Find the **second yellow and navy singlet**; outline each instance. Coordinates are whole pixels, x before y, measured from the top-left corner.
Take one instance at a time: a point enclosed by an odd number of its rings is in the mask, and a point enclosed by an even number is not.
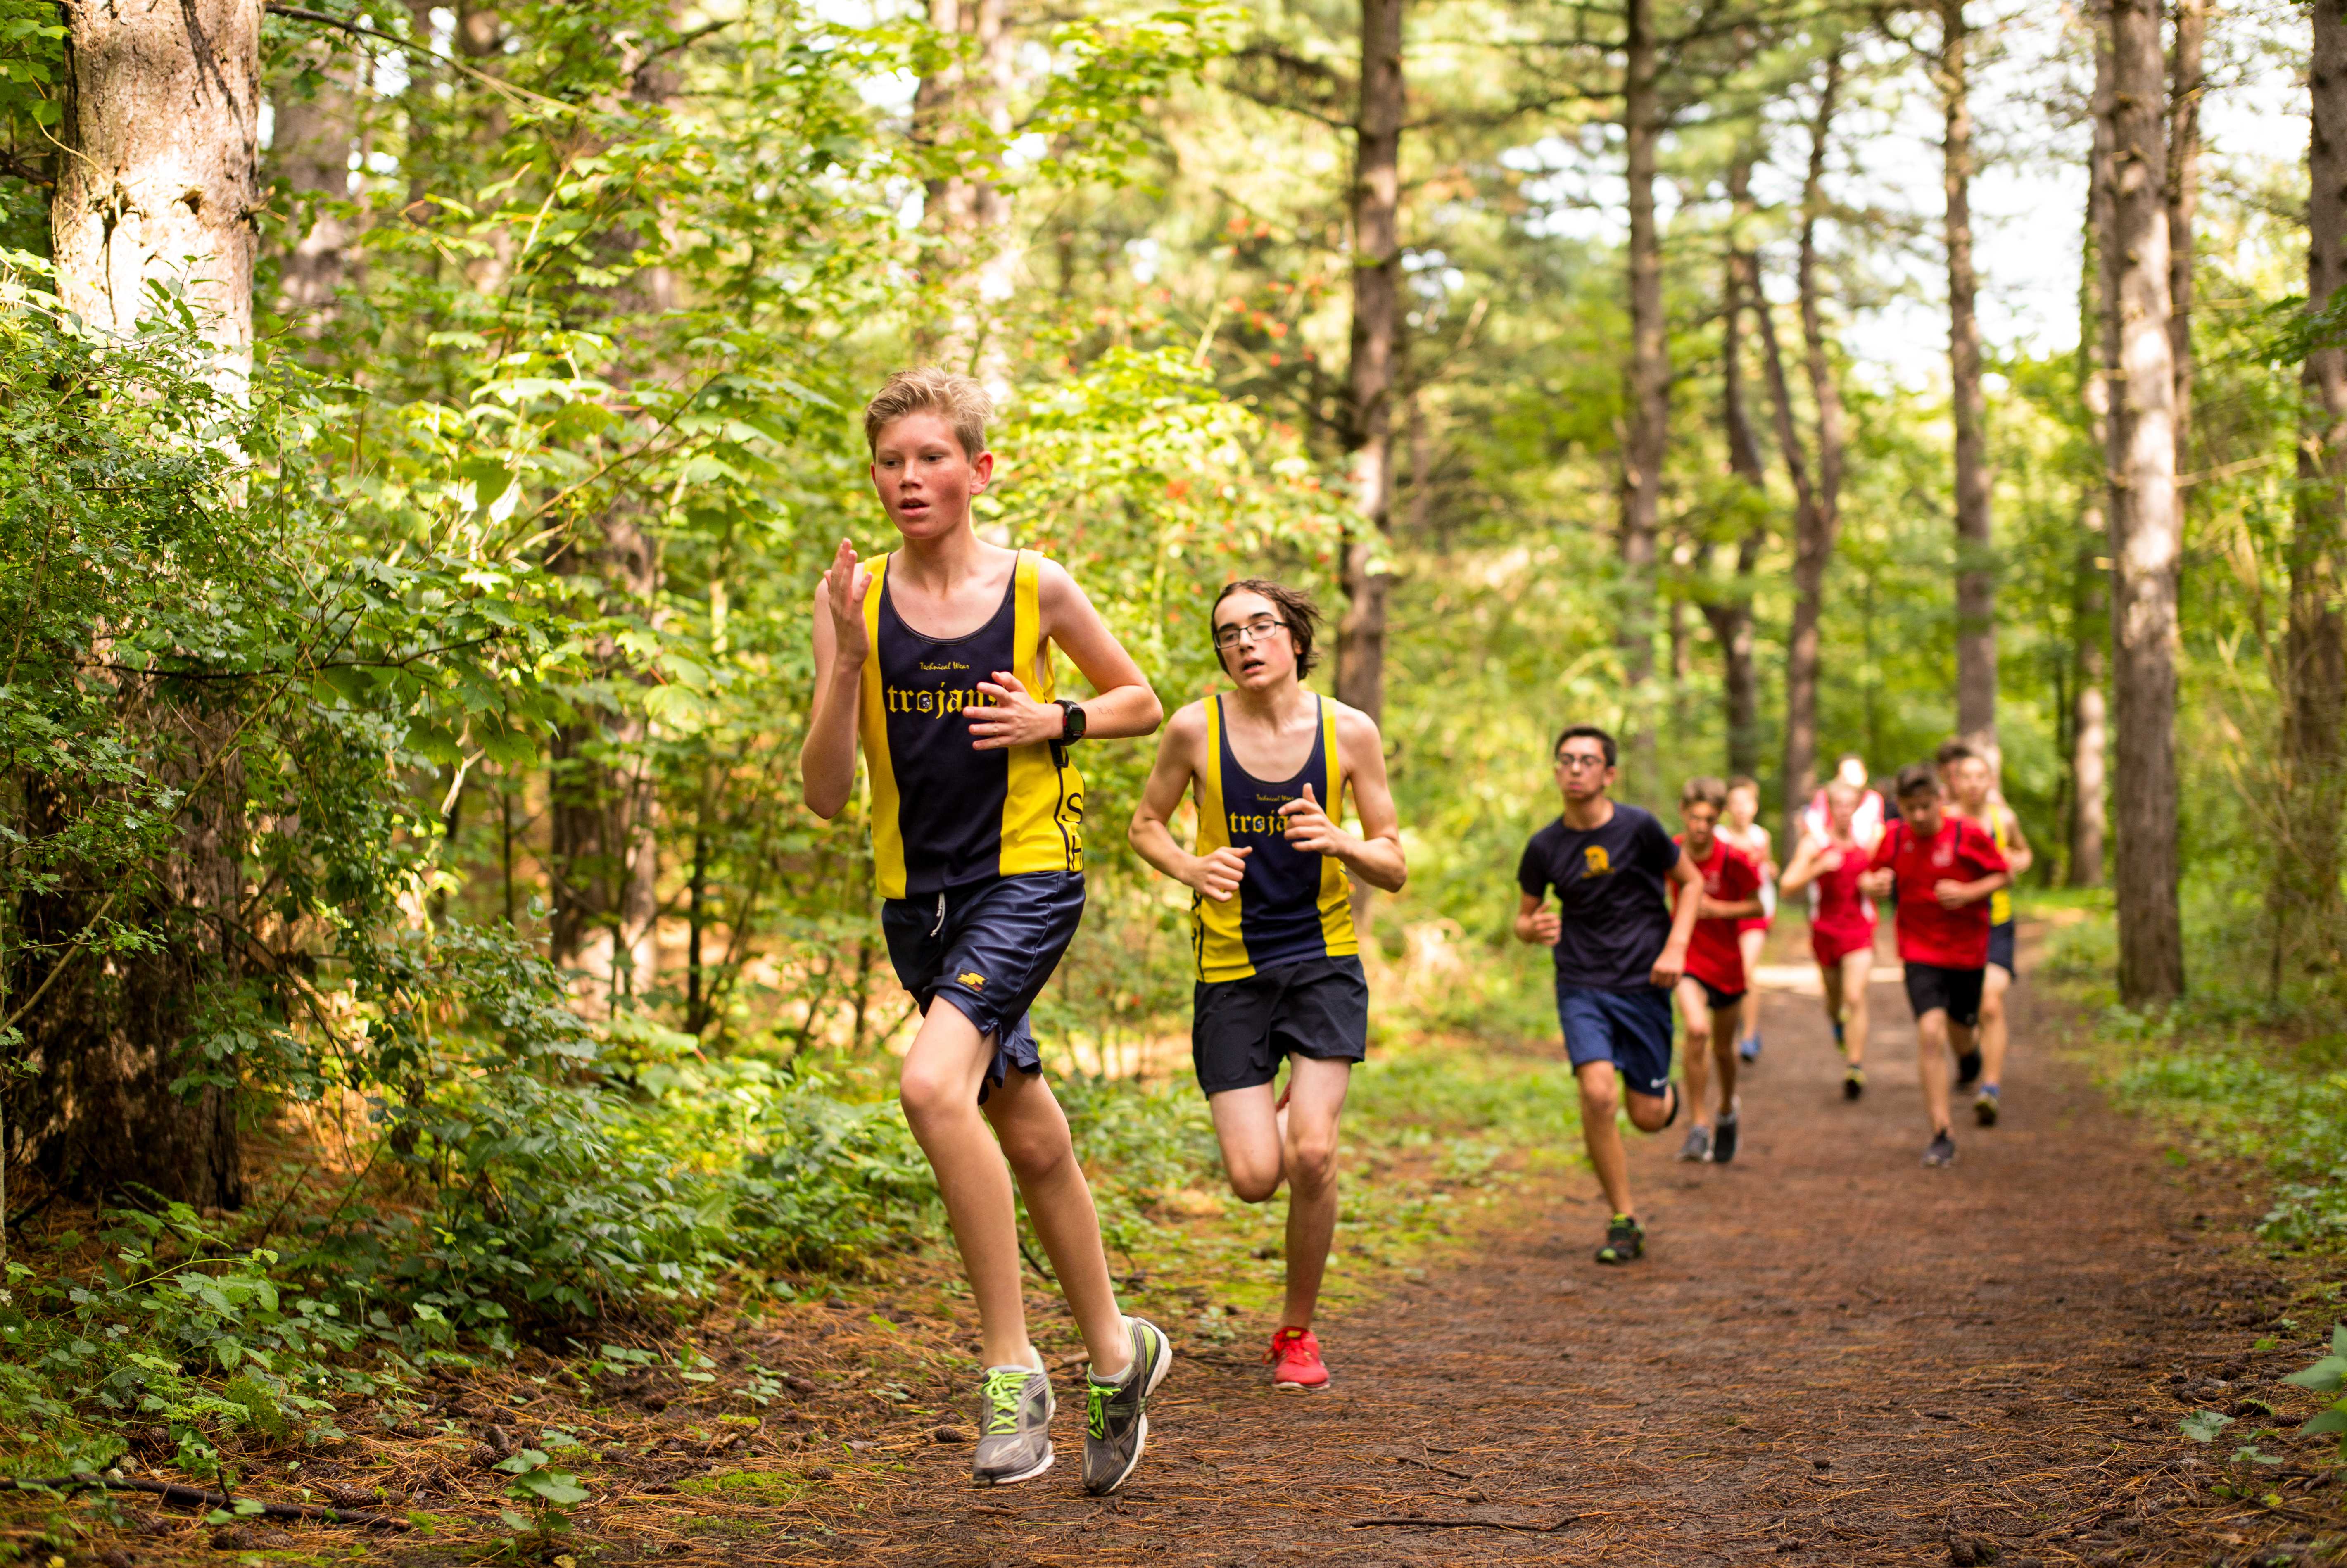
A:
[[[1317,697],[1318,724],[1311,753],[1297,775],[1277,784],[1257,779],[1242,768],[1231,751],[1219,695],[1207,704],[1208,746],[1214,760],[1202,774],[1199,824],[1194,853],[1202,856],[1224,846],[1250,849],[1241,886],[1228,904],[1194,896],[1194,939],[1199,980],[1217,982],[1245,979],[1264,970],[1316,958],[1358,955],[1347,876],[1337,857],[1297,850],[1287,842],[1280,807],[1301,797],[1306,784],[1332,820],[1341,812],[1342,771],[1333,711]]]
[[[863,609],[871,650],[862,673],[860,727],[871,785],[871,832],[878,892],[887,898],[928,897],[950,889],[1026,872],[1081,872],[1082,778],[1059,743],[1038,743],[1002,749],[975,750],[965,710],[986,702],[976,687],[999,671],[1013,671],[1038,702],[1053,701],[1056,680],[1040,632],[1040,555],[1021,550],[1001,604],[985,625],[958,639],[931,639],[906,624],[888,593],[889,555],[876,560]]]

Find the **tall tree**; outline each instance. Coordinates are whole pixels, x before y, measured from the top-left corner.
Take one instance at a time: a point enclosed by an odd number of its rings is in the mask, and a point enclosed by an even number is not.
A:
[[[361,101],[355,78],[364,66],[319,43],[304,52],[311,90],[279,93],[272,101],[272,169],[308,208],[309,220],[279,265],[280,310],[292,320],[295,332],[312,338],[321,333],[346,282],[357,230],[348,210],[351,166]]]
[[[1352,310],[1344,431],[1360,526],[1345,542],[1341,575],[1347,603],[1340,620],[1337,689],[1338,699],[1375,717],[1383,716],[1388,578],[1378,559],[1390,534],[1394,486],[1392,405],[1400,354],[1399,159],[1407,98],[1402,54],[1403,0],[1361,0],[1359,85],[1354,122],[1355,168],[1350,197]]]
[[[1659,49],[1652,0],[1626,0],[1623,113],[1628,186],[1628,271],[1631,342],[1625,374],[1626,422],[1623,444],[1618,540],[1622,592],[1617,633],[1630,706],[1625,725],[1630,793],[1653,790],[1658,786],[1658,764],[1651,704],[1656,544],[1663,469],[1667,449],[1670,378],[1666,323],[1664,313],[1661,245],[1655,207],[1658,147],[1664,126],[1659,90]]]
[[[2285,658],[2282,780],[2288,825],[2274,884],[2277,917],[2325,948],[2338,939],[2342,800],[2347,800],[2342,727],[2347,727],[2347,615],[2342,615],[2342,560],[2347,546],[2347,351],[2335,345],[2336,331],[2318,328],[2318,344],[2304,354],[2294,528],[2288,554],[2290,586]],[[2334,307],[2347,278],[2347,0],[2319,0],[2311,11],[2308,311]]]
[[[2181,519],[2177,486],[2168,233],[2165,61],[2158,0],[2114,0],[2110,15],[2114,67],[2110,101],[2115,190],[2104,252],[2117,333],[2112,405],[2113,679],[2117,724],[2115,815],[2117,842],[2116,877],[2121,996],[2130,1006],[2166,1000],[2182,994],[2184,975],[2178,882],[2178,784],[2174,747]]]
[[[2173,0],[2173,24],[2169,78],[2169,154],[2166,193],[2170,242],[2171,349],[2174,364],[2177,463],[2179,472],[2188,471],[2195,364],[2192,345],[2193,267],[2200,146],[2199,105],[2205,87],[2203,55],[2208,20],[2208,0]]]
[[[929,25],[958,51],[921,78],[915,96],[915,135],[938,159],[928,181],[924,218],[932,248],[927,270],[941,285],[948,317],[928,347],[948,364],[992,383],[1002,382],[1009,347],[992,327],[992,311],[1010,295],[1017,258],[1011,242],[1013,212],[1010,196],[994,175],[998,149],[1010,138],[1016,38],[1009,20],[1008,0],[929,0]],[[976,152],[968,145],[974,129],[984,138]]]
[[[1940,0],[1941,48],[1936,68],[1944,110],[1943,159],[1944,232],[1948,274],[1951,382],[1954,432],[1954,488],[1957,559],[1957,728],[1973,743],[1994,746],[1997,679],[1994,563],[1977,294],[1969,198],[1974,163],[1973,116],[1969,106],[1971,33],[1964,14],[1964,0]]]
[[[1727,184],[1733,212],[1723,282],[1722,358],[1722,415],[1731,474],[1751,492],[1753,519],[1738,537],[1732,585],[1726,594],[1706,597],[1701,606],[1722,656],[1729,774],[1757,775],[1759,771],[1758,688],[1752,608],[1754,577],[1767,534],[1762,508],[1766,499],[1765,465],[1746,395],[1744,382],[1744,323],[1747,309],[1766,309],[1759,293],[1758,256],[1750,250],[1747,232],[1753,205],[1749,188],[1754,153],[1741,147],[1731,164]]]
[[[26,931],[52,969],[23,979],[50,988],[44,1007],[26,1020],[26,1045],[36,1080],[20,1102],[39,1108],[20,1130],[50,1180],[87,1192],[133,1181],[200,1204],[233,1205],[242,1197],[234,1105],[217,1086],[182,1099],[170,1087],[192,1065],[182,1054],[207,986],[236,973],[232,927],[242,890],[243,781],[234,749],[235,717],[205,693],[126,673],[118,691],[123,734],[151,753],[154,774],[184,789],[171,848],[111,917],[160,934],[156,944],[97,961],[83,956],[77,934],[106,910],[68,891],[36,897],[23,913]],[[211,353],[210,379],[226,393],[239,394],[250,380],[253,336],[251,296],[259,197],[259,0],[193,0],[169,10],[68,0],[69,76],[50,215],[59,298],[100,332],[130,333],[161,288],[182,292]],[[67,819],[87,803],[54,799],[32,802],[35,815]]]
[[[2094,887],[2103,883],[2106,836],[2107,719],[2106,700],[2108,579],[2098,560],[2109,547],[2105,503],[2112,464],[2108,412],[2116,323],[2106,282],[2103,239],[2108,229],[2108,206],[2114,196],[2111,126],[2108,117],[2113,66],[2107,25],[2098,15],[2093,29],[2095,70],[2092,103],[2093,128],[2080,294],[2079,381],[2097,471],[2082,493],[2073,583],[2068,886]]]
[[[1778,444],[1796,489],[1793,602],[1788,632],[1786,660],[1786,723],[1783,768],[1786,845],[1799,842],[1799,815],[1818,785],[1818,690],[1824,578],[1837,535],[1845,437],[1844,414],[1823,319],[1818,229],[1828,210],[1824,187],[1832,128],[1843,81],[1843,50],[1837,45],[1828,55],[1810,134],[1798,235],[1796,283],[1809,384],[1816,414],[1817,459],[1813,479],[1800,446],[1773,322],[1763,299],[1756,304],[1767,356]]]

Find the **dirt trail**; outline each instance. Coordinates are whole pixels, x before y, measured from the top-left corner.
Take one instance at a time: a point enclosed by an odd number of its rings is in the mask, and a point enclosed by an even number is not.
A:
[[[2180,1413],[2254,1395],[2292,1410],[2277,1380],[2302,1354],[2248,1355],[2254,1328],[2285,1306],[2264,1265],[2243,1266],[2240,1193],[2174,1170],[2048,1045],[2068,1021],[2020,988],[2005,1123],[1990,1132],[1960,1127],[1957,1165],[1927,1172],[1911,1027],[1899,987],[1879,983],[1869,1095],[1850,1106],[1817,1002],[1782,990],[1765,997],[1765,1060],[1746,1080],[1744,1153],[1727,1168],[1675,1164],[1677,1129],[1633,1151],[1649,1256],[1624,1270],[1591,1261],[1604,1207],[1586,1177],[1569,1184],[1461,1267],[1322,1331],[1338,1383],[1322,1396],[1273,1395],[1250,1357],[1190,1354],[1161,1396],[1147,1466],[1124,1495],[1103,1505],[1080,1492],[1081,1406],[1062,1399],[1061,1467],[1035,1484],[986,1494],[966,1489],[966,1447],[916,1448],[910,1475],[851,1514],[805,1500],[835,1535],[805,1534],[806,1514],[744,1555],[778,1560],[985,1565],[1100,1562],[1169,1564],[1582,1563],[1931,1562],[2272,1562],[2315,1536],[2341,1534],[2339,1491],[2308,1468],[2315,1448],[2267,1440],[2290,1463],[2260,1474],[2282,1508],[2217,1498],[2230,1441],[2204,1450],[2178,1437]]]

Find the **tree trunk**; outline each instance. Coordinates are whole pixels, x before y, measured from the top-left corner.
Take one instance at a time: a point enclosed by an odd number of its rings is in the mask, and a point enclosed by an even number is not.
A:
[[[2204,87],[2203,49],[2208,18],[2208,0],[2174,0],[2173,44],[2170,61],[2169,149],[2166,196],[2168,212],[2171,307],[2170,339],[2174,366],[2176,462],[2179,473],[2191,469],[2188,456],[2194,362],[2191,337],[2194,236],[2200,146],[2199,105]],[[2188,493],[2179,493],[2179,507],[2188,499]]]
[[[2099,455],[2099,471],[2082,495],[2073,595],[2069,851],[2066,881],[2071,887],[2099,886],[2103,880],[2107,803],[2106,771],[2106,652],[2109,599],[2107,576],[2096,560],[2109,547],[2106,509],[2110,458],[2108,409],[2116,328],[2106,282],[2103,243],[2113,190],[2109,111],[2112,64],[2106,25],[2096,26],[2095,118],[2080,292],[2080,392],[2087,411],[2093,449]]]
[[[2286,828],[2275,884],[2275,912],[2301,950],[2309,944],[2327,958],[2339,935],[2343,725],[2347,725],[2347,622],[2342,621],[2342,551],[2347,551],[2347,507],[2341,486],[2347,477],[2347,351],[2325,346],[2304,358],[2294,528],[2288,556],[2290,592],[2285,658],[2282,765]],[[2320,0],[2312,8],[2310,169],[2308,310],[2318,313],[2333,302],[2347,276],[2347,0]]]
[[[202,1206],[234,1206],[242,1197],[232,1094],[217,1082],[181,1097],[172,1082],[206,1066],[185,1052],[208,984],[234,977],[236,947],[230,933],[242,888],[243,772],[233,750],[237,717],[205,696],[132,678],[121,688],[120,726],[159,780],[184,789],[174,840],[144,884],[107,898],[97,889],[60,889],[31,900],[21,912],[28,942],[46,945],[40,972],[11,977],[10,994],[25,995],[66,965],[23,1027],[32,1081],[13,1094],[15,1143],[53,1184],[87,1195],[133,1183]],[[210,378],[227,395],[241,395],[251,375],[258,172],[259,21],[257,0],[190,0],[178,7],[120,7],[68,0],[68,77],[59,138],[66,149],[49,213],[59,298],[98,331],[127,335],[147,310],[154,285],[182,288],[211,350]],[[100,909],[108,917],[156,933],[155,947],[95,958],[74,947]],[[31,804],[57,830],[89,803],[48,799]]]
[[[1942,46],[1939,72],[1944,110],[1943,177],[1945,201],[1944,235],[1948,264],[1952,396],[1954,429],[1958,731],[1969,743],[1986,750],[1994,748],[1997,676],[1995,582],[1990,486],[1986,459],[1981,354],[1969,198],[1973,166],[1973,125],[1968,95],[1968,30],[1962,0],[1941,0]]]
[[[998,148],[1010,139],[1016,38],[1009,22],[1007,0],[929,0],[929,24],[938,33],[969,38],[975,60],[956,58],[918,83],[915,103],[916,138],[953,161],[930,174],[924,214],[933,247],[924,270],[942,285],[948,316],[927,347],[939,361],[986,381],[999,394],[1007,389],[1008,346],[993,327],[997,310],[1012,293],[1018,258],[1012,245],[1010,196],[983,172],[993,162],[990,154],[974,168],[968,127],[983,127],[988,141]]]
[[[1789,394],[1770,313],[1755,285],[1755,312],[1762,330],[1778,441],[1796,487],[1794,599],[1788,633],[1783,780],[1786,845],[1799,842],[1799,815],[1818,784],[1818,681],[1823,579],[1837,531],[1844,445],[1844,415],[1823,324],[1817,259],[1817,231],[1825,209],[1823,181],[1831,128],[1842,79],[1842,53],[1838,46],[1828,56],[1805,174],[1797,262],[1797,286],[1808,379],[1817,415],[1817,478],[1812,485],[1791,414]]]
[[[1362,0],[1359,90],[1356,124],[1357,163],[1351,196],[1353,307],[1349,350],[1346,427],[1358,522],[1343,545],[1342,583],[1347,601],[1339,624],[1337,697],[1378,720],[1382,718],[1388,580],[1381,556],[1390,530],[1393,497],[1392,403],[1399,354],[1399,163],[1406,97],[1402,53],[1403,0]]]
[[[2165,65],[2157,0],[2115,0],[2111,15],[2114,70],[2111,106],[2115,190],[2106,251],[2114,277],[2117,337],[2112,420],[2115,462],[2112,488],[2114,681],[2118,731],[2115,800],[2120,994],[2133,1007],[2180,996],[2184,981],[2178,885],[2178,782],[2174,746],[2180,522],[2177,491],[2166,185]]]
[[[359,234],[349,206],[351,153],[357,132],[359,103],[350,77],[362,67],[321,46],[309,63],[317,67],[317,85],[311,97],[282,97],[276,100],[270,161],[298,198],[310,201],[311,222],[280,265],[280,309],[301,336],[314,339],[322,335],[352,265],[350,251]]]
[[[1739,539],[1733,589],[1727,600],[1705,601],[1702,609],[1722,653],[1727,774],[1758,775],[1759,771],[1758,690],[1752,610],[1754,575],[1765,538],[1766,477],[1760,447],[1746,400],[1743,379],[1743,323],[1746,308],[1765,309],[1758,294],[1758,259],[1747,249],[1744,231],[1752,213],[1749,182],[1753,159],[1749,149],[1740,149],[1730,169],[1728,182],[1735,223],[1723,280],[1722,414],[1731,472],[1751,490],[1755,518]]]
[[[1658,146],[1663,126],[1658,89],[1659,64],[1653,0],[1627,0],[1624,109],[1629,215],[1629,294],[1631,341],[1624,388],[1627,415],[1623,446],[1618,548],[1621,582],[1617,625],[1625,693],[1623,745],[1627,777],[1622,793],[1634,800],[1660,788],[1653,709],[1655,579],[1660,495],[1666,450],[1670,372],[1663,299],[1661,254],[1655,199]]]

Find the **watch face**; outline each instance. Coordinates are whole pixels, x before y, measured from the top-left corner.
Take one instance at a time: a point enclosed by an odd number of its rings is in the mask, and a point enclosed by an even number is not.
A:
[[[1067,720],[1065,733],[1068,739],[1081,739],[1086,732],[1087,717],[1082,707],[1071,704],[1065,709]]]

